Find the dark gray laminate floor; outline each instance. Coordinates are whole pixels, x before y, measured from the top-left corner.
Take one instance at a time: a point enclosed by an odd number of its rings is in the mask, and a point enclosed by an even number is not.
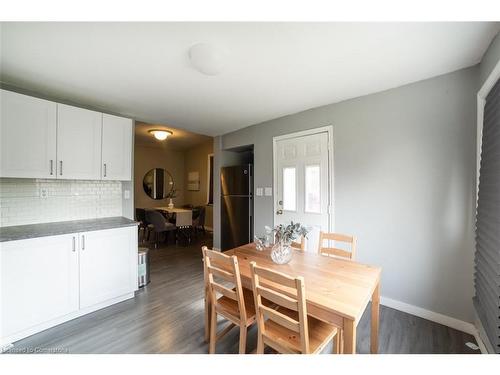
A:
[[[138,292],[135,298],[101,310],[47,330],[15,343],[12,352],[30,352],[36,350],[48,351],[54,350],[72,353],[207,353],[207,345],[203,340],[203,281],[200,244],[211,245],[211,239],[207,237],[188,247],[179,247],[171,246],[151,251],[151,284]],[[381,305],[380,322],[379,353],[479,353],[464,346],[467,341],[475,342],[472,336],[449,328]],[[357,353],[369,353],[370,327],[369,307],[358,325]],[[238,331],[234,329],[217,344],[217,353],[236,353],[238,349]],[[252,328],[249,333],[247,351],[255,350],[256,340],[256,329]]]

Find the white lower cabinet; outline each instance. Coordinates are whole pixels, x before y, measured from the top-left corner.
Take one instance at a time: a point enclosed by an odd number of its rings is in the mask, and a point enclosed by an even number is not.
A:
[[[135,226],[38,238],[0,243],[0,346],[13,342],[63,322],[132,297],[134,291],[138,289],[137,274],[137,231]]]
[[[79,310],[78,252],[76,247],[77,235],[64,235],[0,243],[0,254],[0,337],[8,337],[33,328],[41,324]]]
[[[89,232],[80,234],[80,308],[85,308],[133,291],[137,283],[137,245],[131,246],[138,242],[132,242],[135,231],[131,231],[129,227]]]

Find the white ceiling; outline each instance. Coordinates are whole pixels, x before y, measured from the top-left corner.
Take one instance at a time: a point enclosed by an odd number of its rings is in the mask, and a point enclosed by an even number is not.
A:
[[[129,116],[145,122],[160,123],[208,135],[218,135],[267,120],[311,108],[387,89],[460,69],[478,63],[490,42],[499,29],[499,23],[468,23],[1,23],[1,82],[66,100]],[[191,67],[188,58],[188,49],[199,42],[215,45],[225,56],[222,73],[216,76],[205,76]]]

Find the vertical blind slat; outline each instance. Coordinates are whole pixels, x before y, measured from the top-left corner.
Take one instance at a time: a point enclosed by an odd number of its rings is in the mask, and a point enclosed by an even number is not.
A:
[[[484,110],[482,143],[479,179],[478,205],[476,219],[476,241],[475,264],[475,291],[474,304],[490,341],[496,352],[500,354],[500,288],[499,284],[500,266],[500,240],[499,236],[500,230],[500,81],[498,81],[487,96]]]

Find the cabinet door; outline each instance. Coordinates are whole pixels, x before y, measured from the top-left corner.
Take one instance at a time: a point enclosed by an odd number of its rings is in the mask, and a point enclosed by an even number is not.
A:
[[[4,90],[0,91],[0,107],[1,116],[0,123],[0,177],[37,178],[56,178],[56,103]]]
[[[77,234],[39,238],[1,243],[0,252],[0,336],[8,337],[54,319],[78,310],[79,305],[78,286],[78,265]]]
[[[99,180],[101,176],[101,143],[102,121],[102,113],[65,105],[59,103],[57,106],[58,119],[57,124],[57,149],[58,171],[57,178],[62,179],[76,179]]]
[[[88,232],[80,234],[80,308],[85,308],[132,292],[137,289],[137,241],[135,237],[137,231],[135,227],[121,228]]]
[[[102,179],[107,180],[131,180],[132,139],[133,124],[131,119],[124,118],[106,114],[103,114],[102,143]]]

